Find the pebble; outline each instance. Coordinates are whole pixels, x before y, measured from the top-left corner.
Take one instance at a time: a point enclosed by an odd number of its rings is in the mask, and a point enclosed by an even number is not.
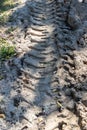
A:
[[[82,102],[87,108],[87,94],[86,92],[82,98]]]
[[[67,108],[70,110],[74,110],[75,104],[73,100],[70,100],[67,104]]]
[[[67,21],[71,28],[74,29],[78,29],[81,25],[81,21],[79,17],[76,13],[76,12],[75,8],[71,7],[68,17],[68,20]]]

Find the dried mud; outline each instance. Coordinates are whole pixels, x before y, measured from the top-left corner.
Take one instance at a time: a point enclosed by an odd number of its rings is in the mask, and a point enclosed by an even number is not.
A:
[[[87,130],[87,12],[87,2],[81,4],[78,0],[74,1],[66,0],[68,1],[50,0],[32,0],[30,1],[23,1],[13,10],[8,22],[3,26],[1,27],[4,31],[1,32],[0,36],[6,38],[10,42],[16,46],[17,54],[12,58],[8,60],[1,64],[0,71],[4,78],[0,82],[0,130]],[[15,28],[13,32],[5,33],[8,28],[12,27]]]

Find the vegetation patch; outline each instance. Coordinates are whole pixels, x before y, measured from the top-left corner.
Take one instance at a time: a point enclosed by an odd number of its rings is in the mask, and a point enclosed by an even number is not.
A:
[[[1,38],[0,39],[0,58],[1,60],[5,60],[11,58],[13,55],[14,57],[15,52],[16,54],[15,47],[10,45],[5,39]]]
[[[0,76],[0,80],[2,80],[4,78],[1,74]]]
[[[10,10],[13,8],[17,5],[15,1],[13,0],[0,0],[0,25],[1,25],[5,24],[8,20],[10,14]]]
[[[8,20],[8,15],[6,14],[1,14],[0,17],[0,25],[4,25]]]
[[[0,0],[0,13],[2,13],[9,10],[9,9],[13,9],[11,8],[15,7],[15,3],[14,0]]]

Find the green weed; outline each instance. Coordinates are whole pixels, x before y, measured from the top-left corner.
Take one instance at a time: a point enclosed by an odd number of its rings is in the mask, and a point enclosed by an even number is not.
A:
[[[1,74],[0,76],[0,80],[2,80],[4,78]]]
[[[16,54],[15,47],[10,45],[9,44],[5,39],[1,38],[0,39],[0,58],[1,60],[5,60],[11,58],[13,55],[14,57],[15,52]]]
[[[6,11],[7,11],[15,6],[14,0],[0,0],[0,13],[2,13]]]
[[[17,5],[15,1],[13,0],[0,0],[0,25],[4,25],[8,20],[11,12],[9,11]]]
[[[0,16],[0,25],[4,25],[8,20],[8,15],[4,14],[3,14],[1,15]]]

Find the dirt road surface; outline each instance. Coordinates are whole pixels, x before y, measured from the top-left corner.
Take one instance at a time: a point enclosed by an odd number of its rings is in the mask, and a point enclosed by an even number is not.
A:
[[[0,73],[3,77],[0,81],[0,130],[87,130],[87,0],[83,3],[76,0],[65,0],[67,1],[59,0],[19,0],[17,4],[11,11],[10,16],[8,20],[4,25],[0,25],[1,26],[0,33],[0,37],[4,38],[11,44],[15,45],[16,49],[16,55],[8,60],[4,61],[4,63],[0,62]],[[12,30],[8,31],[10,27]]]

